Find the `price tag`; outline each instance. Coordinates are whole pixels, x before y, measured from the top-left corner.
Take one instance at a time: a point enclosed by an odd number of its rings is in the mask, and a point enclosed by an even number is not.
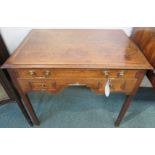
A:
[[[109,97],[110,93],[110,83],[109,79],[108,79],[105,86],[105,96],[108,97]]]

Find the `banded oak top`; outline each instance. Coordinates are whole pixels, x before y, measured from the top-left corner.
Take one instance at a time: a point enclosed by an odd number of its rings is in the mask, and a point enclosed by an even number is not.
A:
[[[141,52],[131,40],[127,36],[122,30],[114,30],[92,29],[51,29],[49,30],[37,29],[31,31],[26,38],[13,54],[6,62],[3,66],[3,68],[94,68],[117,69],[150,69],[152,68],[146,59]]]

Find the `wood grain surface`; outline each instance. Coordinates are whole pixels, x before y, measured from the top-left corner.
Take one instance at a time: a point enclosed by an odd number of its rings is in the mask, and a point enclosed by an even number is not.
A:
[[[49,30],[32,30],[23,42],[10,58],[3,66],[3,68],[94,68],[129,69],[150,69],[152,68],[138,48],[136,46],[127,36],[122,30],[114,30],[92,29],[60,29]]]

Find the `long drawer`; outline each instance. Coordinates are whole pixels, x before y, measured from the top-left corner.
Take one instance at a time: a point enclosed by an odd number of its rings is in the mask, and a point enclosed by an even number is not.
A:
[[[37,79],[60,78],[95,78],[130,78],[135,78],[136,75],[138,71],[136,70],[114,70],[96,69],[16,69],[16,71],[15,71],[18,78],[33,78]]]

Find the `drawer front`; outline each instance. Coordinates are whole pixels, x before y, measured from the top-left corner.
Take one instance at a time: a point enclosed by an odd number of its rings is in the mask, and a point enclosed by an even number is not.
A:
[[[34,91],[56,91],[56,83],[54,82],[29,82],[29,84],[31,88],[30,89]]]
[[[134,88],[137,81],[136,79],[127,79],[123,80],[119,79],[113,79],[111,80],[110,81],[110,88],[112,92],[123,92],[127,94],[131,93]]]
[[[55,92],[57,87],[56,88],[56,83],[55,81],[47,80],[49,81],[45,80],[47,81],[43,80],[32,80],[34,79],[30,80],[24,80],[18,79],[18,82],[20,86],[24,92],[39,91],[44,91]]]
[[[136,79],[128,79],[124,80],[120,79],[110,79],[109,82],[110,92],[120,92],[128,94],[130,94],[134,88],[137,81]],[[101,93],[105,92],[105,86],[107,81],[104,83],[100,83],[100,88],[99,86],[98,92]]]
[[[78,86],[80,85],[85,86],[89,88],[99,94],[104,94],[105,90],[105,87],[107,80],[102,78],[80,78],[76,79],[72,78],[64,79],[59,78],[57,79],[49,79],[45,80],[33,79],[18,79],[18,81],[20,85],[24,92],[37,91],[46,91],[55,93],[58,92],[66,87],[74,85],[74,86]],[[135,85],[137,80],[135,79],[110,79],[110,91],[113,92],[122,92],[128,94],[130,94],[132,91]]]
[[[17,69],[16,72],[17,77],[20,78],[29,78],[42,79],[64,78],[123,78],[135,78],[136,75],[138,71],[136,70],[112,70],[94,69],[59,69]]]

